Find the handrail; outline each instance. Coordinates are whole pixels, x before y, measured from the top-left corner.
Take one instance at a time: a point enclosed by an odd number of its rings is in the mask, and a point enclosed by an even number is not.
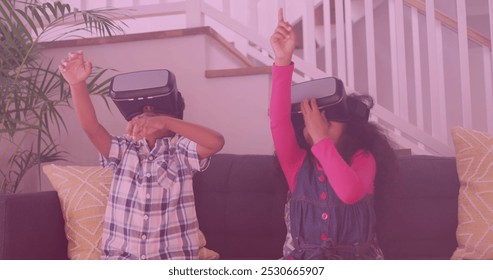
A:
[[[469,26],[467,29],[468,38],[477,43],[483,46],[485,46],[491,49],[491,40],[479,32]],[[440,11],[436,10],[435,13],[435,18],[445,26],[453,31],[458,32],[458,25],[457,21],[452,18],[444,13]],[[419,0],[404,0],[405,4],[412,7],[416,8],[421,14],[426,14],[426,5],[423,1]]]

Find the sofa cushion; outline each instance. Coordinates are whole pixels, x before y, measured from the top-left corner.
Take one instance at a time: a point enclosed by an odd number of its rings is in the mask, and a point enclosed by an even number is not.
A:
[[[454,158],[419,155],[403,156],[398,158],[399,168],[399,178],[396,186],[385,190],[376,190],[377,232],[380,244],[386,259],[449,259],[457,245],[455,234],[457,223],[457,201],[459,185]]]
[[[456,152],[457,162],[457,169],[459,174],[460,182],[458,217],[459,221],[457,231],[458,248],[453,254],[452,259],[493,259],[493,143],[493,136],[482,132],[457,127],[452,129],[453,140]]]
[[[50,181],[53,187],[58,193],[63,214],[65,221],[65,229],[69,243],[68,246],[68,255],[70,259],[99,259],[101,255],[101,236],[103,225],[103,216],[107,202],[107,198],[113,175],[112,170],[94,166],[60,166],[53,164],[48,164],[43,166],[43,171]]]
[[[208,247],[216,251],[221,255],[221,259],[276,259],[282,257],[282,248],[286,235],[286,228],[284,222],[284,206],[288,189],[275,157],[267,155],[242,155],[218,154],[212,158],[209,168],[203,172],[197,173],[194,178],[194,188],[197,212],[200,226],[207,238]]]
[[[67,259],[67,242],[64,230],[64,223],[57,195],[53,190],[48,192],[29,193],[0,195],[0,259],[13,260],[21,259],[34,260],[46,259],[48,260]]]

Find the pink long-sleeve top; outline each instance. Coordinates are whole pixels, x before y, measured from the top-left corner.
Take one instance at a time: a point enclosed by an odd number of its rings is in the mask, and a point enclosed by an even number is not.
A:
[[[276,152],[283,172],[287,180],[290,191],[294,192],[297,175],[307,155],[307,151],[303,149],[298,145],[294,129],[292,125],[290,116],[291,112],[291,83],[294,64],[292,63],[287,66],[281,66],[273,65],[272,70],[272,92],[270,104],[270,126]],[[311,147],[311,151],[314,156],[320,165],[318,168],[322,168],[330,184],[341,201],[348,204],[352,204],[357,202],[368,194],[372,194],[374,190],[374,182],[376,171],[376,163],[372,154],[361,150],[355,153],[352,158],[349,165],[344,160],[338,152],[333,141],[328,136]]]

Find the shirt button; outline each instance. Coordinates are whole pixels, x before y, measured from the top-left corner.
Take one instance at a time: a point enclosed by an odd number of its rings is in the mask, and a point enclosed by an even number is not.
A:
[[[321,217],[323,220],[327,220],[329,216],[327,213],[323,213]]]
[[[141,255],[140,258],[140,259],[145,260],[146,258],[146,256],[145,255]]]
[[[328,238],[328,236],[324,233],[323,232],[320,236],[320,240],[323,241],[327,240]]]
[[[325,180],[325,176],[324,175],[320,175],[318,178],[320,182],[324,182]]]
[[[151,196],[148,192],[146,195],[146,199],[150,199]]]
[[[146,222],[149,218],[149,216],[148,215],[144,215],[143,217]]]
[[[152,176],[151,173],[146,173],[145,177],[146,176],[148,178],[150,178]]]
[[[142,240],[146,240],[147,238],[147,237],[144,233],[142,236]]]
[[[151,161],[155,158],[153,156],[149,156],[149,158],[147,158]]]
[[[320,197],[322,200],[326,200],[327,199],[327,195],[326,192],[322,192],[320,195]]]

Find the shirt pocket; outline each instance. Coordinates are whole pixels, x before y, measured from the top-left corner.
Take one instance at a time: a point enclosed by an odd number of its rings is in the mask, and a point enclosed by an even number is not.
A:
[[[168,189],[172,188],[179,180],[179,172],[176,163],[172,161],[162,160],[158,162],[157,179],[157,185],[161,187],[161,188]]]

